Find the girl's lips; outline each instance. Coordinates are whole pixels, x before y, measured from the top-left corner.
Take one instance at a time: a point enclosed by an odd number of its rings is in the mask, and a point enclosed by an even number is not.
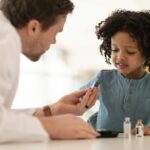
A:
[[[121,69],[125,69],[128,65],[121,63],[116,63],[117,68]]]

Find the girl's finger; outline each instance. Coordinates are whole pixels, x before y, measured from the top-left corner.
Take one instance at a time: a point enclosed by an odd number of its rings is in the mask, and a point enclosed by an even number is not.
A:
[[[82,102],[81,102],[83,107],[87,105],[88,102],[93,89],[89,88],[91,89],[88,89],[84,97],[83,98]]]
[[[95,104],[97,96],[98,96],[98,92],[99,92],[97,88],[94,88],[93,91],[90,96],[87,102],[87,104],[90,108],[91,107]]]

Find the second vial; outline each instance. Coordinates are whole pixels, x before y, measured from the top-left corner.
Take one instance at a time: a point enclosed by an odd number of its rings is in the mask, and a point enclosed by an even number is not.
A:
[[[130,138],[131,136],[131,121],[129,117],[125,117],[124,124],[123,122],[124,135],[125,138]]]

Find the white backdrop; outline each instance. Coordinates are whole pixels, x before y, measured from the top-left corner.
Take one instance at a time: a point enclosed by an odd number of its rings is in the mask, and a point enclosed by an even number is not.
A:
[[[72,0],[75,4],[75,9],[72,15],[69,16],[63,32],[57,38],[57,45],[53,46],[41,59],[40,61],[35,63],[31,62],[23,56],[21,58],[21,69],[19,85],[17,93],[13,107],[32,107],[39,106],[57,101],[60,97],[69,92],[77,89],[85,82],[94,74],[99,70],[105,68],[113,68],[113,66],[107,65],[104,60],[104,59],[99,53],[98,46],[99,48],[99,42],[96,38],[95,33],[95,25],[109,15],[113,11],[120,8],[125,9],[135,10],[150,9],[150,0]]]

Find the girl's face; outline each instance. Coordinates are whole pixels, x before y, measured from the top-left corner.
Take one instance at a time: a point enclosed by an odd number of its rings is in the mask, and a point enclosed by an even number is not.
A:
[[[124,32],[118,32],[113,36],[111,38],[111,47],[112,51],[111,54],[111,58],[112,62],[119,72],[122,74],[126,77],[132,79],[137,79],[141,78],[144,74],[144,66],[143,68],[144,62],[145,62],[144,57],[141,52],[139,47],[137,41],[131,37],[128,33]]]

